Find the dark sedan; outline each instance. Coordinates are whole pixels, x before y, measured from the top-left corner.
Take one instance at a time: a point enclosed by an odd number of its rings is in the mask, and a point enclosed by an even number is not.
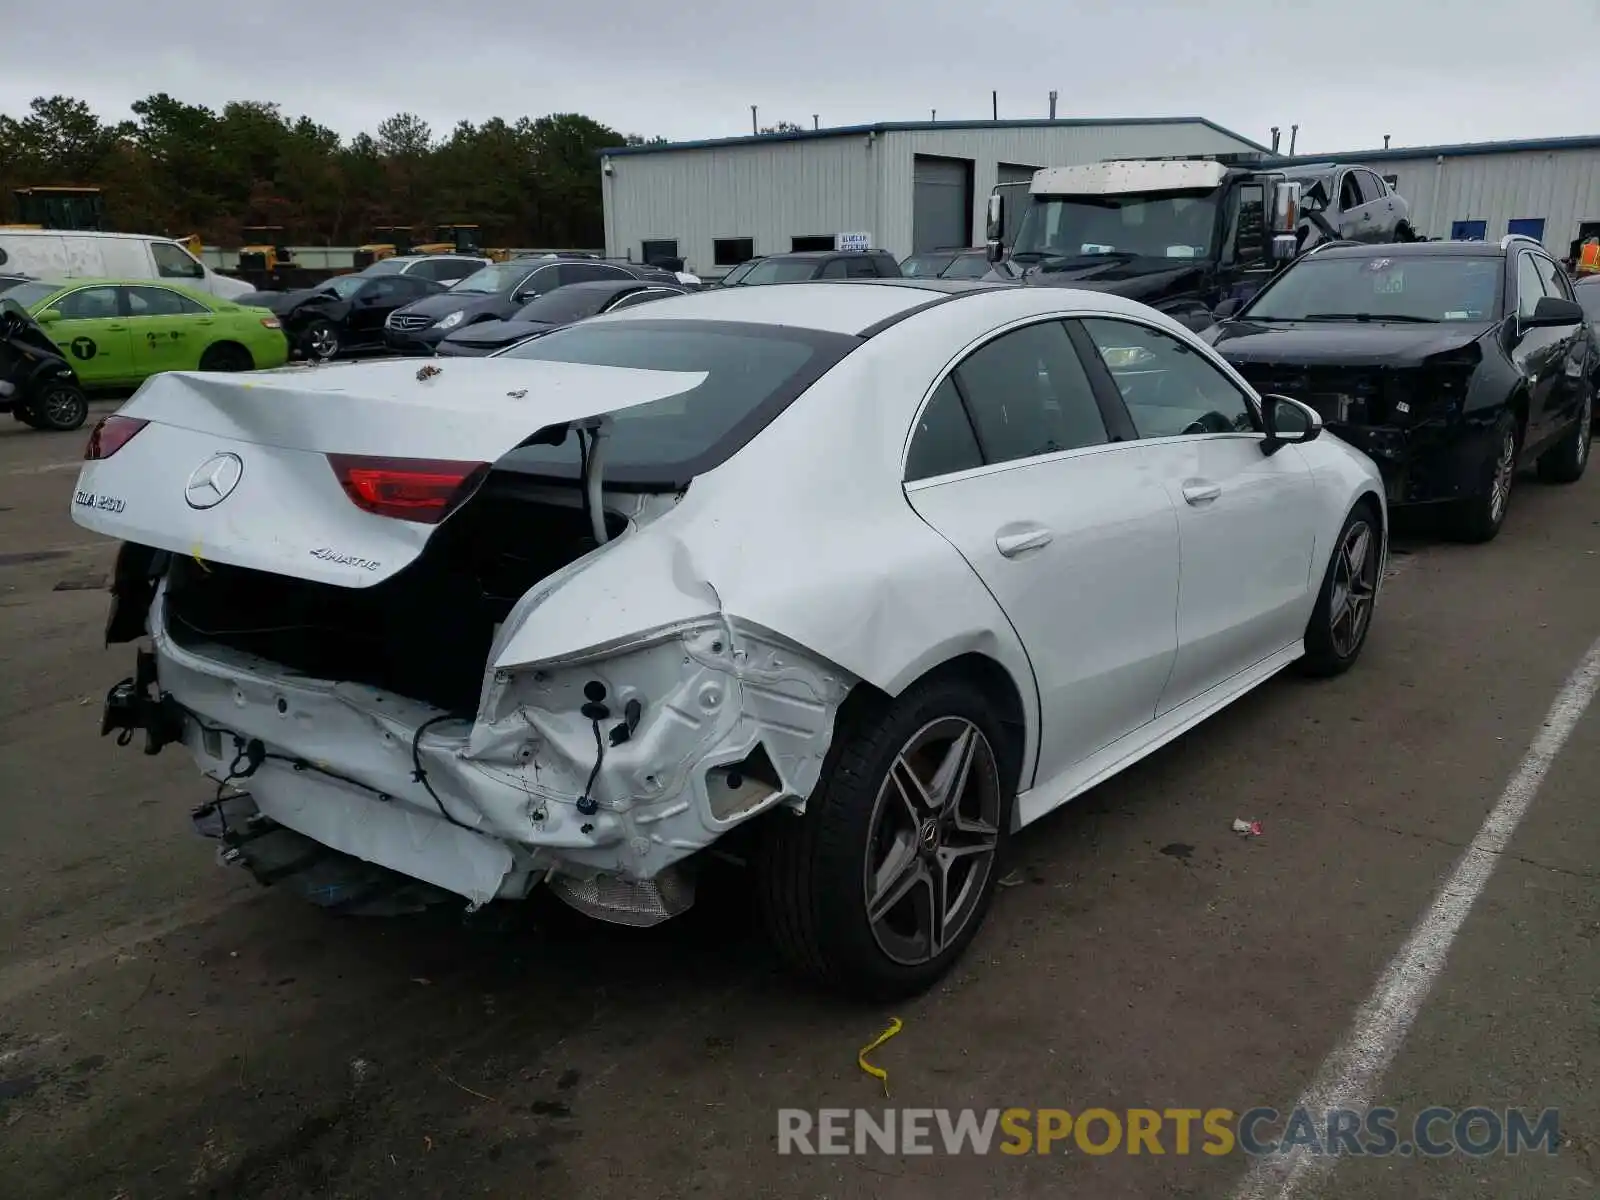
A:
[[[442,356],[484,356],[526,339],[595,315],[686,293],[686,289],[676,285],[669,286],[635,279],[623,281],[597,281],[571,284],[533,300],[506,320],[481,321],[453,331],[438,344],[436,353]]]
[[[621,266],[597,260],[549,255],[512,260],[488,266],[454,285],[446,292],[429,296],[391,314],[383,331],[387,345],[400,353],[431,355],[448,334],[480,322],[508,320],[530,301],[567,285],[592,281],[639,282],[637,274]]]
[[[1545,482],[1571,483],[1585,473],[1594,403],[1587,322],[1565,274],[1541,246],[1527,238],[1508,237],[1498,245],[1467,241],[1331,245],[1300,256],[1239,311],[1202,334],[1260,392],[1286,394],[1317,408],[1330,431],[1372,456],[1382,472],[1391,506],[1428,503],[1446,505],[1448,532],[1465,541],[1487,541],[1499,532],[1519,467],[1534,464]]]
[[[444,284],[417,276],[400,274],[372,276],[350,274],[331,277],[315,288],[284,292],[259,292],[242,295],[236,303],[268,309],[280,319],[294,355],[324,361],[345,352],[384,347],[384,321],[396,310],[417,301],[447,291]]]

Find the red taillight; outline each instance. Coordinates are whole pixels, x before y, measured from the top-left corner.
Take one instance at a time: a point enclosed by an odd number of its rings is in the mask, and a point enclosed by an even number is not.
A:
[[[488,463],[328,454],[328,460],[343,490],[359,508],[377,515],[426,524],[438,524],[471,495],[489,472]]]
[[[85,460],[103,460],[112,456],[148,424],[148,420],[112,414],[101,419],[92,430],[87,443],[84,456]]]

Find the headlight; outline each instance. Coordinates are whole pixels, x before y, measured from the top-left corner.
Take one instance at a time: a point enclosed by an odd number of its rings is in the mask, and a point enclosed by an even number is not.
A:
[[[450,329],[460,324],[464,319],[465,313],[458,311],[446,316],[436,323],[435,327],[441,329]]]

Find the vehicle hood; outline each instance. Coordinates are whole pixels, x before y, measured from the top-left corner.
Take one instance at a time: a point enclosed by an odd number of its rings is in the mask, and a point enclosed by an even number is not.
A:
[[[1432,356],[1468,346],[1494,327],[1492,322],[1454,323],[1446,326],[1406,323],[1315,322],[1257,323],[1246,320],[1227,320],[1211,327],[1202,336],[1229,360],[1240,362],[1287,362],[1314,365],[1380,366],[1418,366]]]
[[[1099,291],[1135,299],[1164,296],[1199,285],[1209,267],[1207,260],[1199,259],[1174,267],[1167,265],[1171,260],[1107,258],[1101,261],[1068,260],[1071,265],[1053,269],[1046,264],[1021,266],[1006,262],[997,265],[989,274],[990,278],[1022,283],[1027,286],[1060,287]]]
[[[505,344],[560,327],[555,323],[533,321],[492,320],[482,321],[462,327],[449,333],[444,340],[451,342],[473,344]]]
[[[347,587],[370,587],[392,576],[417,558],[438,526],[376,514],[360,508],[344,490],[328,455],[491,464],[549,427],[629,408],[689,391],[704,381],[704,372],[674,372],[497,358],[458,358],[446,360],[387,360],[248,374],[169,372],[152,377],[115,415],[149,422],[109,458],[84,462],[72,511],[78,524],[111,537],[200,559]],[[194,507],[185,490],[223,457],[228,489],[206,507]]]
[[[304,304],[314,301],[331,304],[340,303],[334,297],[324,294],[317,289],[299,289],[285,292],[250,292],[235,302],[246,306],[267,308],[275,314],[281,316],[292,312]]]
[[[501,294],[463,293],[448,290],[409,303],[399,310],[405,314],[430,317],[436,320],[459,311],[471,315],[484,312],[503,314],[512,302]]]

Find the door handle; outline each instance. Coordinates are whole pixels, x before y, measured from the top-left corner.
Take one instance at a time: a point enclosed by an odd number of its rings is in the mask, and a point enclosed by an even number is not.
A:
[[[126,326],[119,324],[108,324],[105,328],[109,331],[125,331]]]
[[[1221,495],[1222,489],[1219,484],[1211,483],[1192,483],[1183,485],[1182,491],[1186,502],[1192,505],[1201,505],[1215,500]]]
[[[997,549],[1002,556],[1012,558],[1029,550],[1045,546],[1053,540],[1053,531],[1043,527],[1035,527],[1018,532],[996,535],[995,542]]]

